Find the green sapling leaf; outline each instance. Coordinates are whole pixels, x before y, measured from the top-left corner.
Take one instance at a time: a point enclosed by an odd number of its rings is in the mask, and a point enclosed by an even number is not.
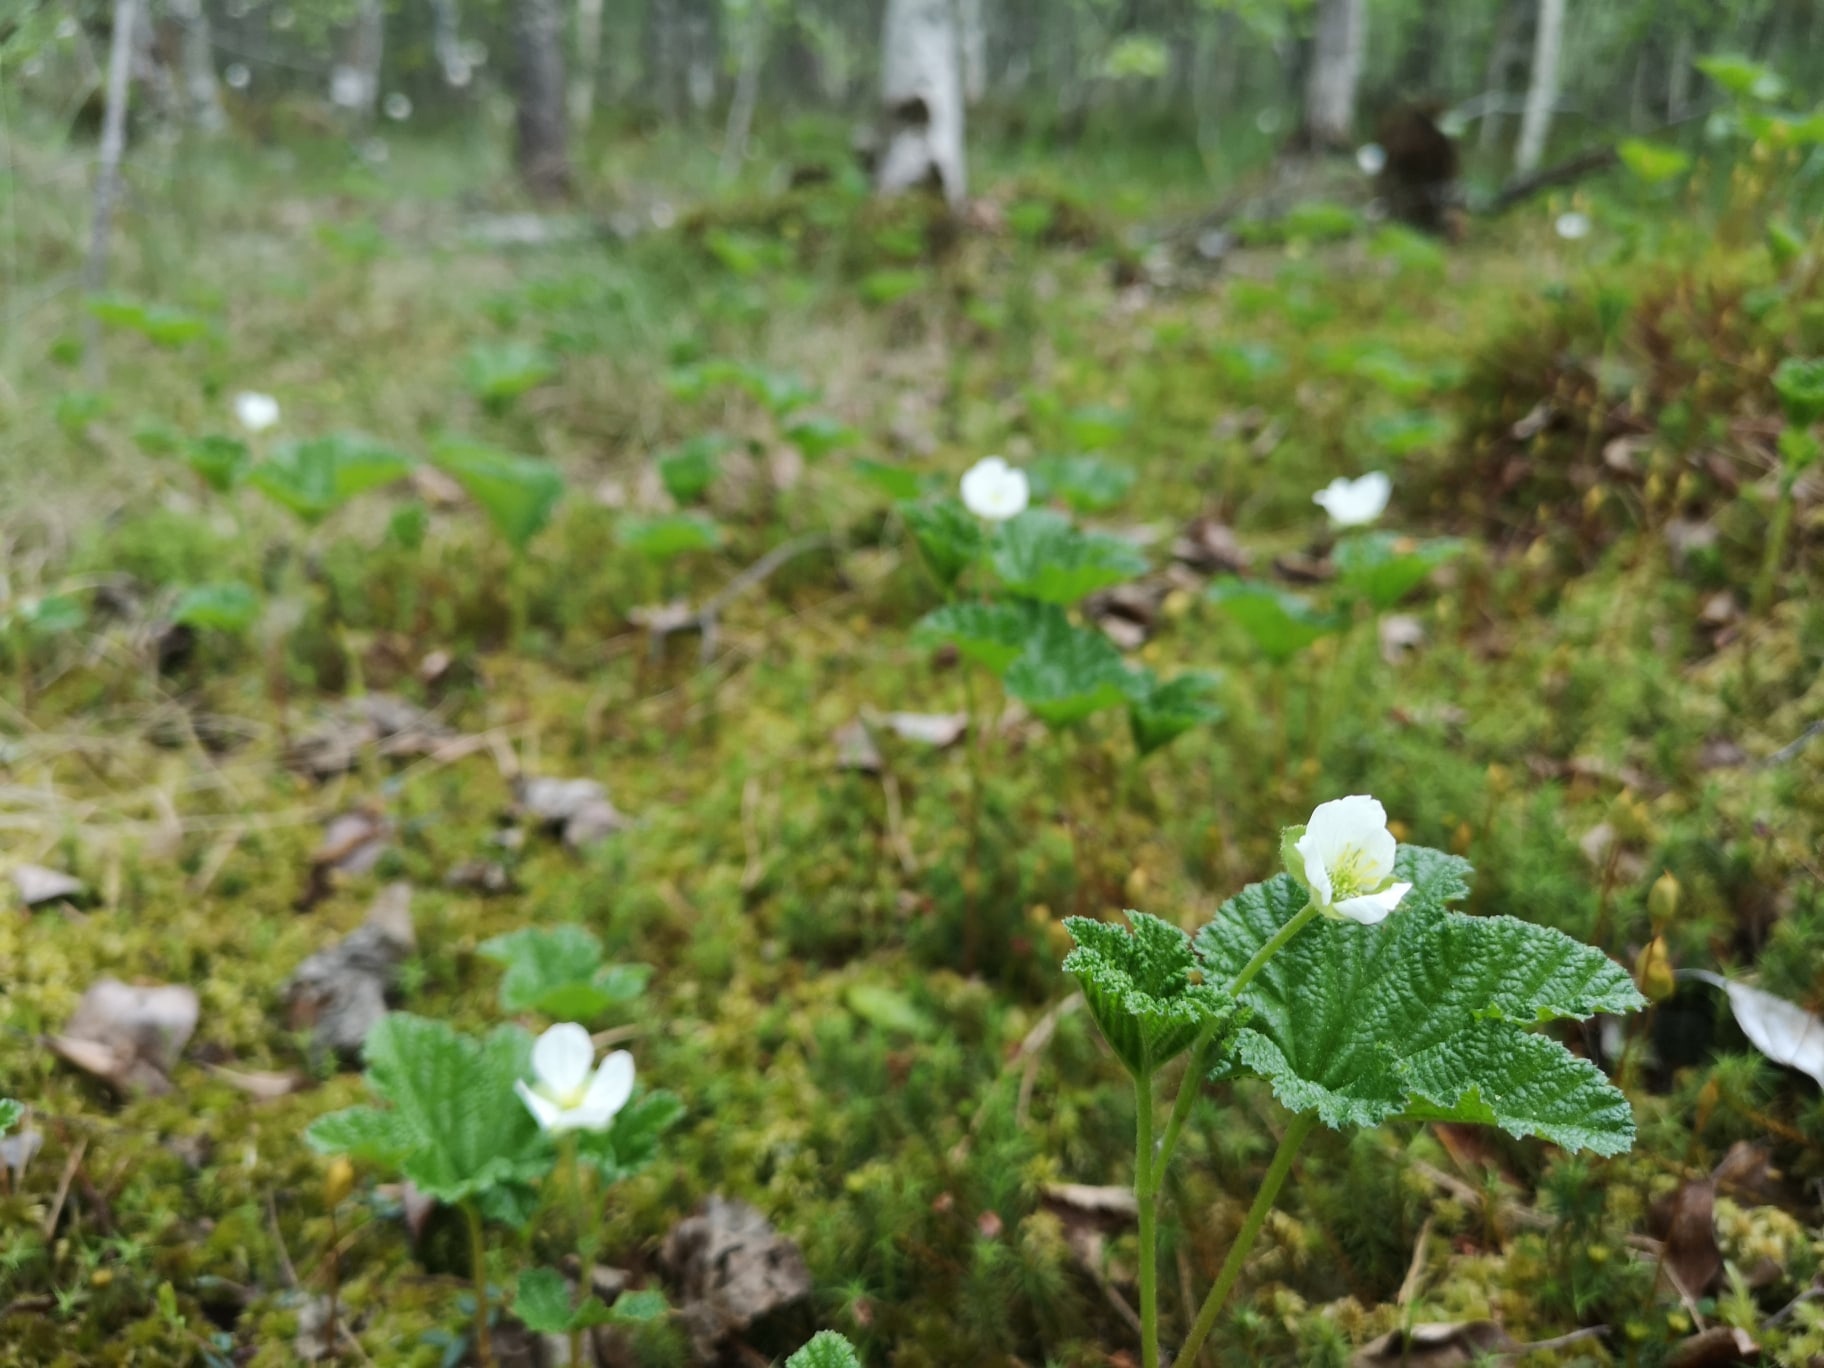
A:
[[[1227,577],[1213,584],[1207,594],[1210,601],[1221,606],[1272,663],[1285,663],[1322,637],[1339,630],[1343,621],[1335,615],[1320,611],[1299,596],[1262,583]]]
[[[925,616],[913,629],[913,641],[925,645],[953,644],[961,656],[998,675],[1004,673],[1025,651],[1028,645],[1040,636],[1069,629],[1069,623],[1058,607],[1021,600],[964,601],[946,605]]]
[[[1137,547],[1122,538],[1102,533],[1085,533],[1075,528],[1067,517],[1050,509],[1030,509],[1000,525],[992,544],[991,557],[994,570],[1008,590],[1016,595],[1067,607],[1091,593],[1134,578],[1148,570],[1147,560]]]
[[[1221,678],[1210,672],[1190,671],[1162,684],[1148,671],[1137,671],[1129,702],[1130,729],[1137,749],[1141,755],[1151,754],[1198,726],[1213,723],[1221,719],[1224,711],[1214,698]]]
[[[432,461],[456,480],[468,495],[481,506],[501,536],[517,554],[523,554],[534,537],[547,526],[564,491],[563,477],[549,462],[465,441],[442,440],[433,447]]]
[[[1102,632],[1076,627],[1060,616],[1041,620],[1040,629],[1004,674],[1004,688],[1051,728],[1074,724],[1101,710],[1122,705],[1134,691],[1136,677],[1116,648]]]
[[[20,1122],[24,1114],[24,1107],[17,1100],[0,1098],[0,1136],[5,1134]]]
[[[786,1361],[785,1368],[862,1368],[861,1361],[850,1342],[837,1332],[823,1330]]]
[[[501,1007],[509,1013],[538,1012],[555,1020],[592,1021],[613,1008],[635,1001],[643,992],[651,970],[643,965],[603,965],[600,941],[581,926],[565,925],[546,928],[528,928],[489,939],[478,947],[483,956],[507,967],[500,986]]]

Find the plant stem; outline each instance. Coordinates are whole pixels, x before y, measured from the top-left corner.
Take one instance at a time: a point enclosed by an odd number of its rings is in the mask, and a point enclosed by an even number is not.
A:
[[[978,710],[974,676],[970,663],[965,660],[962,665],[967,718],[964,739],[968,760],[970,785],[969,840],[964,872],[963,887],[964,896],[963,971],[966,976],[975,973],[979,954],[978,893],[981,838],[983,783],[981,747],[985,742],[985,725]]]
[[[1295,1116],[1282,1139],[1260,1188],[1217,1278],[1173,1364],[1173,1368],[1190,1368],[1213,1327],[1230,1293],[1287,1176],[1297,1151],[1318,1120],[1313,1111]]]
[[[1752,616],[1757,620],[1764,617],[1771,602],[1775,580],[1785,553],[1793,512],[1793,491],[1797,474],[1788,466],[1782,475],[1778,499],[1768,534],[1764,558],[1754,585],[1751,607]]]
[[[472,1198],[462,1204],[470,1236],[474,1290],[474,1332],[476,1352],[476,1361],[480,1368],[494,1368],[495,1361],[492,1348],[489,1318],[486,1255],[481,1216],[474,1202]]]
[[[1159,1166],[1154,1151],[1154,1102],[1151,1072],[1135,1077],[1136,1105],[1136,1146],[1135,1187],[1139,1232],[1139,1291],[1143,1365],[1158,1365],[1157,1248],[1157,1206]]]
[[[1240,994],[1271,958],[1318,914],[1317,904],[1308,902],[1304,908],[1280,928],[1254,955],[1229,986],[1228,991],[1231,997],[1239,998]]]
[[[592,1294],[593,1280],[593,1222],[588,1213],[588,1202],[584,1191],[583,1170],[576,1133],[570,1132],[565,1135],[561,1143],[574,1205],[575,1232],[579,1255],[578,1305],[586,1304]],[[584,1329],[580,1326],[572,1326],[568,1332],[570,1365],[574,1368],[582,1368]]]

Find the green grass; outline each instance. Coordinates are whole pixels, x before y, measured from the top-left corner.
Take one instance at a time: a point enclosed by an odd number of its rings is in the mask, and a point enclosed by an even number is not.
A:
[[[515,251],[473,245],[465,187],[502,185],[499,170],[437,143],[395,138],[385,176],[350,169],[331,149],[148,153],[116,248],[115,290],[203,317],[206,336],[168,349],[112,331],[98,406],[81,404],[80,299],[33,288],[70,270],[82,203],[76,158],[21,139],[0,353],[0,528],[8,602],[67,592],[89,609],[75,632],[8,632],[28,670],[0,708],[6,858],[69,866],[99,894],[84,913],[0,917],[0,1074],[47,1141],[22,1183],[0,1193],[0,1362],[189,1362],[213,1333],[277,1365],[334,1237],[304,1125],[362,1093],[352,1072],[278,1101],[256,1102],[208,1069],[309,1071],[278,997],[290,968],[355,925],[382,880],[414,882],[419,946],[401,1006],[478,1030],[499,1019],[485,938],[522,926],[576,920],[656,975],[631,1043],[642,1074],[688,1107],[664,1161],[616,1195],[608,1257],[649,1277],[665,1230],[711,1191],[753,1199],[803,1246],[819,1287],[814,1306],[754,1341],[776,1355],[830,1323],[882,1364],[1101,1363],[1133,1339],[1042,1197],[1047,1182],[1128,1182],[1134,1104],[1080,1012],[1027,1057],[1020,1045],[1066,995],[1061,917],[1136,906],[1194,927],[1240,884],[1272,871],[1279,830],[1331,795],[1372,790],[1415,842],[1468,853],[1480,870],[1472,908],[1554,924],[1629,963],[1658,929],[1678,966],[1759,970],[1762,985],[1814,1007],[1824,998],[1823,744],[1774,766],[1703,767],[1707,742],[1766,758],[1817,717],[1823,648],[1814,504],[1770,621],[1719,649],[1698,614],[1714,592],[1746,593],[1768,510],[1750,478],[1732,495],[1703,473],[1712,454],[1750,471],[1776,353],[1815,345],[1816,287],[1746,243],[1710,247],[1676,224],[1618,251],[1557,243],[1542,211],[1440,257],[1388,240],[1251,251],[1210,288],[1137,297],[1110,283],[1134,219],[1205,194],[1192,167],[984,159],[981,184],[1057,200],[1085,225],[1068,246],[976,231],[939,255],[922,212],[875,209],[842,185],[780,201],[769,187],[786,146],[715,200],[714,148],[618,138],[589,149],[594,183],[704,211],[676,232]],[[1229,521],[1257,561],[1307,549],[1321,530],[1308,493],[1335,475],[1390,469],[1395,530],[1472,535],[1473,551],[1407,606],[1426,643],[1387,665],[1366,626],[1273,669],[1198,591],[1169,596],[1146,663],[1222,670],[1228,720],[1133,770],[1125,727],[1108,715],[1064,741],[1025,726],[994,742],[974,861],[966,758],[886,741],[893,783],[833,770],[830,733],[865,709],[961,709],[965,682],[907,640],[936,596],[895,516],[851,467],[858,456],[952,479],[981,454],[1069,454],[1072,413],[1104,406],[1127,416],[1106,455],[1138,475],[1108,524],[1173,530],[1200,510]],[[1651,1201],[1743,1139],[1772,1140],[1794,1178],[1817,1178],[1824,1114],[1814,1090],[1751,1059],[1731,1026],[1685,1058],[1668,1008],[1635,1030],[1623,1075],[1642,1122],[1636,1155],[1596,1165],[1482,1137],[1540,1228],[1433,1184],[1438,1169],[1481,1191],[1494,1181],[1426,1129],[1316,1138],[1253,1260],[1212,1362],[1333,1362],[1398,1321],[1497,1317],[1521,1341],[1609,1323],[1608,1361],[1656,1363],[1687,1326],[1628,1245]],[[419,454],[445,433],[551,458],[572,492],[525,566],[526,637],[509,651],[508,559],[474,508],[433,505],[420,548],[387,532],[403,494],[362,498],[308,537],[250,490],[225,499],[134,440],[139,430],[229,431],[228,396],[246,387],[277,395],[289,435],[357,429]],[[376,1173],[341,1212],[343,1300],[375,1362],[437,1362],[422,1332],[460,1329],[458,1237],[438,1221],[414,1249]],[[100,974],[197,986],[203,1021],[170,1098],[117,1102],[40,1046]],[[1179,1283],[1207,1284],[1284,1120],[1262,1090],[1195,1114],[1163,1261],[1167,1324],[1183,1325]],[[407,693],[497,746],[457,760],[390,763],[312,788],[280,765],[283,743],[351,684],[351,658],[365,687]],[[600,777],[638,826],[581,857],[537,836],[511,861],[521,893],[492,899],[443,887],[452,864],[492,856],[511,752],[529,772]],[[724,545],[657,567],[617,550],[618,506],[649,500],[654,458],[712,428],[737,439],[709,499]],[[707,357],[801,375],[861,438],[777,493],[764,486],[778,425],[738,389],[678,399],[666,376]],[[190,662],[158,675],[148,639],[179,586],[232,579],[299,598],[289,631],[201,640]],[[1651,440],[1635,472],[1585,475],[1598,282],[1634,292],[1610,403]],[[653,652],[629,613],[671,595],[702,601],[775,545],[809,530],[834,538],[729,605],[707,665],[692,635]],[[369,799],[384,802],[399,834],[382,868],[295,912],[322,817]],[[490,412],[463,385],[470,349],[508,342],[547,350],[555,377]],[[1722,533],[1694,577],[1673,571],[1667,526],[1701,511]],[[1499,482],[1514,459],[1571,473],[1550,518]],[[1673,336],[1723,379],[1684,386],[1653,340],[1668,297]],[[1759,1310],[1789,1301],[1819,1261],[1809,1228]],[[1504,433],[1545,398],[1567,416],[1524,453]],[[1684,889],[1676,922],[1652,927],[1646,890],[1667,869]],[[1762,1338],[1800,1362],[1824,1332],[1800,1315]],[[916,289],[878,304],[863,285],[879,270],[916,272]],[[1116,1231],[1101,1276],[1125,1288],[1132,1236]],[[1780,283],[1761,318],[1709,302]],[[981,918],[978,972],[962,973],[963,918]],[[69,1163],[74,1181],[51,1239],[41,1229]],[[1704,1029],[1715,1004],[1693,988],[1675,1002]],[[419,672],[434,650],[457,663],[433,686]],[[1422,1238],[1415,1300],[1393,1305]]]

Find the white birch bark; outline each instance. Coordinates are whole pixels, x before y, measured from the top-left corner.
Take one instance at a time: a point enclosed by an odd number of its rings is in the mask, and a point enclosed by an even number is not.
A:
[[[136,27],[139,22],[139,0],[115,0],[114,4],[104,117],[93,200],[90,240],[83,273],[84,291],[93,296],[106,287],[113,215],[120,188],[120,167],[125,148],[127,111]],[[87,324],[86,359],[91,377],[98,382],[104,372],[99,326],[91,316]]]
[[[957,0],[956,15],[959,36],[962,86],[966,105],[975,106],[986,95],[988,82],[988,52],[986,23],[984,10],[985,0]]]
[[[953,0],[887,0],[884,25],[882,93],[886,140],[877,170],[876,187],[883,194],[899,193],[922,186],[936,186],[953,206],[961,203],[966,192],[963,94]]]
[[[1691,29],[1687,26],[1680,28],[1676,36],[1667,77],[1666,118],[1668,122],[1678,122],[1684,118],[1690,103],[1694,54],[1694,44]]]
[[[593,119],[602,34],[603,0],[577,0],[575,15],[576,69],[573,74],[570,92],[570,109],[571,121],[579,131],[586,132]]]
[[[759,79],[769,18],[766,6],[759,0],[749,0],[748,12],[744,18],[740,62],[734,94],[730,104],[720,168],[722,179],[733,179],[746,159],[758,94]]]
[[[1531,73],[1523,112],[1521,132],[1516,154],[1516,173],[1524,176],[1536,170],[1541,160],[1549,133],[1558,91],[1559,62],[1565,13],[1565,0],[1540,0]]]
[[[180,59],[184,104],[189,123],[199,131],[211,135],[221,132],[227,124],[214,64],[210,27],[201,0],[170,0],[170,11],[182,28]]]
[[[1363,0],[1320,0],[1311,61],[1305,92],[1305,130],[1314,148],[1346,148],[1352,144],[1356,99],[1365,54],[1366,24]]]
[[[432,49],[446,84],[456,88],[467,87],[472,77],[472,71],[461,42],[459,14],[456,0],[429,0],[432,19]]]

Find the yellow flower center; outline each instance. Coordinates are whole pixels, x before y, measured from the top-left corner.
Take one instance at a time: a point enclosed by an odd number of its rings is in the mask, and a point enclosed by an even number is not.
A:
[[[1376,891],[1380,880],[1371,876],[1367,866],[1367,853],[1358,847],[1350,846],[1344,848],[1329,866],[1332,888],[1332,899],[1337,902]]]

